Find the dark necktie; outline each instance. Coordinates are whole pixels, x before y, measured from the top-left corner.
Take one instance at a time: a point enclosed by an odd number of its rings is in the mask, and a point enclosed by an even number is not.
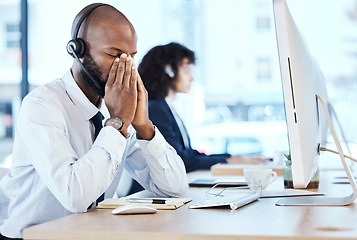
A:
[[[102,122],[104,118],[104,117],[99,110],[96,115],[91,118],[92,123],[93,123],[95,128],[94,139],[95,140],[103,126],[102,123]]]
[[[91,118],[91,120],[95,128],[94,139],[95,140],[98,135],[100,131],[103,127],[102,120],[103,122],[104,117],[99,110],[96,115]],[[98,203],[104,200],[104,193],[97,199],[96,204],[97,206],[98,204]]]

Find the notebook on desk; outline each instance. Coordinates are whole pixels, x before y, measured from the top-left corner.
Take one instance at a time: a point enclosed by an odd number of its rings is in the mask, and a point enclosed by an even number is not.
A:
[[[178,208],[191,201],[193,199],[189,198],[173,198],[151,197],[123,197],[121,198],[108,198],[103,201],[99,203],[97,208],[108,208],[112,209],[121,206],[130,204],[145,205],[152,207],[158,210],[173,210]]]
[[[268,164],[234,164],[220,163],[214,164],[216,165],[211,166],[210,171],[213,176],[243,176],[243,169],[248,168],[270,168],[277,173],[278,177],[283,175],[283,166],[276,165],[272,163]]]
[[[261,195],[260,198],[277,198],[294,197],[313,196],[320,196],[324,195],[324,193],[311,191],[299,189],[284,189],[280,190],[263,190]]]
[[[247,185],[246,181],[241,180],[241,181],[230,179],[197,179],[190,182],[189,181],[189,186],[192,187],[214,187],[212,186],[221,187],[247,187]]]

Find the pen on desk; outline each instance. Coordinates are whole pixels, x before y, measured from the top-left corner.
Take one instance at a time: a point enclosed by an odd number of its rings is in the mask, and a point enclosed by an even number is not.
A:
[[[169,203],[164,199],[156,199],[140,198],[129,198],[128,201],[132,203],[141,203],[158,204],[164,204]]]

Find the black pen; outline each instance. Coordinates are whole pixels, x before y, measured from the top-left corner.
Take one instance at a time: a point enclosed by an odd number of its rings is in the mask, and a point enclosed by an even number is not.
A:
[[[158,204],[164,204],[168,203],[168,201],[164,199],[157,199],[141,198],[129,198],[128,201],[132,203],[141,203]]]

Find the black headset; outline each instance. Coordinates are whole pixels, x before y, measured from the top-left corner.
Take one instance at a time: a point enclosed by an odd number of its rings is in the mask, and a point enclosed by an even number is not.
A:
[[[74,58],[77,56],[79,58],[83,57],[84,54],[86,49],[86,45],[83,39],[82,38],[78,38],[78,33],[81,26],[83,22],[93,10],[99,7],[107,4],[100,3],[96,3],[83,14],[77,23],[73,32],[72,33],[72,38],[67,44],[67,52]]]
[[[100,85],[91,75],[85,68],[79,58],[83,57],[86,50],[86,46],[85,42],[82,38],[78,38],[78,33],[81,26],[83,22],[93,10],[99,7],[104,5],[108,5],[109,4],[97,3],[96,3],[87,10],[81,17],[77,23],[73,32],[72,33],[72,38],[67,44],[67,48],[66,46],[67,51],[71,56],[77,60],[84,72],[93,84],[89,83],[97,92],[100,92],[102,88]]]

